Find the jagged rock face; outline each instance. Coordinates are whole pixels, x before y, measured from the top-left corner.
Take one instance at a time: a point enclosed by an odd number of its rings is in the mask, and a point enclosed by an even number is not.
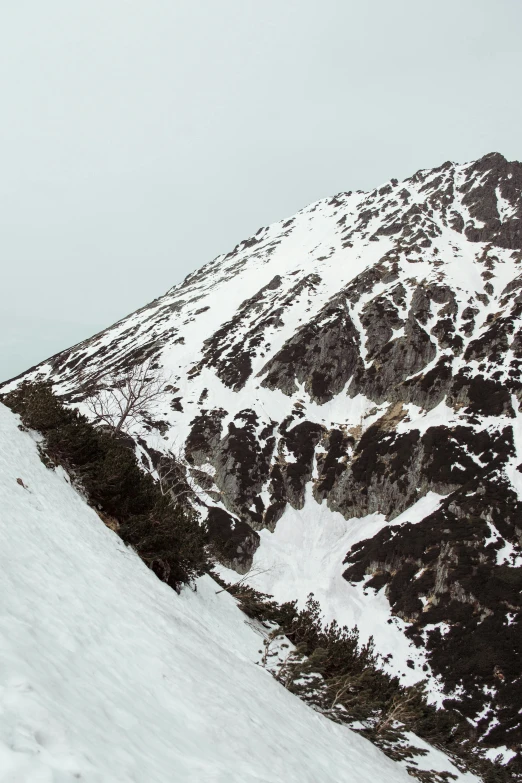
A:
[[[408,621],[412,639],[427,649],[431,667],[487,742],[514,747],[521,739],[514,706],[520,702],[520,607],[522,454],[522,165],[494,153],[468,165],[448,164],[418,173],[401,183],[394,180],[370,192],[343,193],[311,205],[292,218],[265,228],[191,275],[160,298],[101,333],[32,369],[24,377],[52,377],[60,394],[81,407],[84,384],[153,357],[157,372],[169,380],[164,399],[146,411],[138,432],[151,450],[180,452],[222,562],[245,573],[266,530],[273,531],[287,508],[302,509],[308,493],[347,519],[382,514],[382,531],[347,553],[346,578],[385,592],[394,613]],[[443,496],[439,510],[414,524],[393,524],[431,491]],[[475,651],[466,665],[465,646]]]
[[[361,542],[347,557],[346,579],[357,581],[366,580],[366,588],[384,589],[395,613],[411,624],[407,632],[417,644],[426,646],[432,670],[443,678],[448,690],[462,688],[465,698],[449,700],[471,719],[481,714],[476,730],[494,747],[501,743],[515,749],[522,743],[522,718],[520,712],[522,697],[520,634],[522,621],[522,568],[498,558],[508,540],[522,543],[522,506],[502,470],[488,468],[445,500],[440,509],[419,523],[385,528],[372,539]],[[512,451],[510,432],[498,451]],[[491,726],[493,714],[498,717],[499,724]]]
[[[261,370],[259,375],[263,376],[262,385],[270,389],[279,389],[286,395],[290,396],[298,391],[298,384],[303,385],[306,393],[313,400],[321,404],[330,400],[342,391],[346,383],[353,375],[359,354],[359,335],[347,311],[345,297],[341,296],[335,298],[322,308],[319,314],[296,332]]]

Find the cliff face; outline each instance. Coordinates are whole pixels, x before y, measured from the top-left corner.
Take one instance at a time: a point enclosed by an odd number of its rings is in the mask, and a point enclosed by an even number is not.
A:
[[[167,294],[99,334],[32,369],[24,377],[51,377],[59,393],[82,407],[82,386],[152,358],[157,373],[170,381],[164,398],[149,409],[135,431],[144,452],[178,450],[208,526],[227,542],[225,563],[242,573],[269,551],[264,542],[290,508],[301,512],[312,499],[335,516],[373,520],[343,556],[332,553],[336,570],[365,593],[379,591],[402,622],[411,649],[422,649],[427,673],[477,726],[485,744],[514,750],[522,740],[521,718],[522,474],[522,166],[495,153],[469,164],[423,170],[401,183],[394,180],[371,192],[342,193],[311,205],[290,219],[265,228],[194,273]],[[424,498],[436,498],[425,515],[407,513]]]

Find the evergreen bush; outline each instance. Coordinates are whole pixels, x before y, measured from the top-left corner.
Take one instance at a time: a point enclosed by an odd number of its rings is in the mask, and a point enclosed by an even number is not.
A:
[[[53,394],[51,382],[24,382],[18,388],[2,397],[2,401],[19,415],[24,426],[41,433],[44,438],[43,450],[46,460],[64,466],[94,509],[118,522],[118,533],[127,544],[131,545],[147,565],[164,581],[178,591],[183,584],[188,584],[207,570],[207,562],[205,534],[191,510],[174,503],[171,497],[162,493],[150,474],[144,473],[136,460],[132,440],[126,435],[115,435],[101,427],[96,427],[77,411],[67,407]]]
[[[489,761],[475,742],[474,729],[456,710],[436,707],[427,702],[424,682],[405,688],[398,678],[383,671],[381,657],[375,652],[373,640],[361,645],[357,627],[350,629],[337,623],[324,624],[319,603],[311,593],[304,608],[298,611],[296,601],[280,605],[271,597],[243,584],[236,588],[218,580],[236,599],[240,607],[249,617],[257,619],[271,628],[269,639],[286,637],[295,647],[283,664],[272,672],[281,683],[315,709],[334,721],[347,724],[364,735],[394,760],[409,759],[425,753],[411,744],[405,732],[412,732],[447,754],[458,768],[474,772],[485,783],[505,783],[522,780],[517,769]],[[407,770],[412,776],[430,783],[443,783],[448,774],[421,770],[409,765]]]

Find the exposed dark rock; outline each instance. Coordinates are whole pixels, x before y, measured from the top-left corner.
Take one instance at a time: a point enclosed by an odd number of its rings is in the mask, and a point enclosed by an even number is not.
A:
[[[192,428],[185,443],[185,453],[187,461],[193,465],[200,465],[207,462],[211,462],[216,448],[219,442],[222,429],[222,419],[226,416],[226,412],[222,409],[215,409],[211,412],[202,410],[200,415],[195,418],[191,423]]]
[[[190,468],[190,474],[193,479],[200,488],[206,491],[211,490],[214,485],[213,477],[208,473],[202,470],[198,470],[197,468]]]
[[[397,423],[406,416],[401,403],[396,403],[386,415],[366,430],[355,447],[351,461],[344,470],[338,470],[327,496],[329,507],[344,514],[345,518],[365,516],[370,513],[382,513],[390,520],[397,516],[431,490],[443,494],[451,492],[469,481],[483,469],[481,464],[491,460],[493,455],[503,463],[513,454],[512,432],[510,428],[499,432],[477,431],[472,427],[459,426],[452,428],[445,426],[431,427],[422,435],[415,429],[399,435],[396,431]]]
[[[355,443],[355,438],[338,429],[334,429],[329,433],[325,443],[326,449],[326,454],[317,456],[319,478],[314,489],[315,498],[320,501],[326,498],[347,468],[346,462],[351,451]]]
[[[241,520],[233,517],[225,511],[216,507],[211,507],[206,520],[207,535],[213,552],[225,566],[234,570],[240,574],[246,574],[252,565],[253,557],[259,545],[260,539],[258,534],[247,524]]]
[[[311,480],[312,475],[315,447],[323,435],[324,428],[320,425],[308,421],[304,421],[287,431],[283,441],[284,444],[295,460],[284,463],[281,467],[281,472],[286,492],[286,498],[293,507],[299,509],[303,507],[306,483]]]
[[[424,373],[404,382],[391,391],[390,400],[402,400],[413,403],[424,409],[429,410],[437,406],[447,395],[453,379],[452,370],[453,356],[443,355],[431,369]]]
[[[228,434],[217,444],[212,457],[212,463],[216,470],[214,480],[221,493],[224,504],[232,512],[239,515],[255,529],[263,527],[264,504],[258,494],[268,480],[270,472],[270,465],[276,439],[270,435],[262,444],[256,435],[257,416],[253,411],[247,410],[237,415],[235,421],[244,420],[243,427],[231,422],[228,427]]]
[[[465,229],[466,237],[473,242],[492,242],[499,247],[516,250],[522,248],[522,164],[516,162],[510,163],[498,153],[491,153],[468,167],[468,178],[459,190],[465,194],[461,202],[468,208],[471,217],[482,224],[480,227],[475,223]],[[503,218],[498,209],[497,188],[501,197],[512,206],[512,212],[508,218]],[[477,176],[482,177],[477,185]]]
[[[429,661],[435,673],[442,676],[448,695],[459,687],[464,689],[465,696],[452,698],[452,704],[473,720],[489,700],[503,722],[488,733],[489,721],[484,716],[478,725],[478,734],[486,745],[515,747],[522,741],[522,721],[519,711],[521,694],[520,669],[522,658],[522,605],[521,601],[522,569],[497,564],[497,553],[506,539],[520,552],[520,534],[516,529],[522,513],[522,507],[500,473],[490,471],[488,476],[474,478],[446,499],[439,510],[419,523],[385,528],[373,538],[356,545],[347,556],[345,578],[355,582],[372,575],[366,586],[379,590],[384,588],[394,612],[410,623],[409,635],[420,645],[426,632]],[[504,538],[496,540],[491,534],[492,523]]]
[[[237,391],[243,387],[252,372],[252,359],[264,344],[266,329],[283,326],[282,316],[284,312],[284,307],[293,304],[294,300],[306,290],[312,290],[320,281],[320,276],[312,274],[305,277],[296,284],[280,298],[271,294],[281,287],[281,278],[278,274],[265,286],[253,296],[243,302],[232,319],[228,321],[209,338],[204,342],[205,348],[202,361],[197,365],[198,370],[205,366],[215,368],[218,376],[227,386]],[[260,317],[251,318],[258,312]]]
[[[366,351],[368,359],[372,359],[393,339],[393,331],[404,324],[404,320],[400,318],[398,308],[386,296],[381,296],[373,299],[365,306],[360,319],[366,333]]]
[[[486,378],[481,374],[472,376],[469,372],[461,371],[455,377],[450,392],[449,398],[450,404],[456,407],[466,406],[465,411],[471,414],[487,416],[514,415],[512,408],[509,389],[498,381]]]
[[[317,316],[300,329],[262,369],[259,375],[265,375],[262,385],[271,389],[280,389],[285,395],[290,395],[297,391],[297,382],[304,384],[305,390],[313,400],[323,403],[331,399],[342,390],[353,373],[358,355],[358,344],[359,336],[347,310],[345,299],[342,295],[336,297],[323,308]]]
[[[373,355],[373,363],[367,368],[360,359],[348,392],[352,396],[361,393],[380,404],[389,398],[393,387],[420,371],[436,357],[436,348],[426,332],[410,313],[404,327],[404,336],[392,339]]]

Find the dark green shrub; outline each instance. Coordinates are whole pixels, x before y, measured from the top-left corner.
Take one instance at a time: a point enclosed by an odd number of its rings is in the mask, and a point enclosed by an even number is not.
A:
[[[290,690],[311,706],[331,719],[351,725],[356,721],[359,731],[393,759],[408,759],[423,753],[410,744],[404,732],[411,731],[448,754],[458,767],[472,771],[486,783],[505,783],[522,779],[517,768],[511,764],[508,769],[479,755],[474,729],[457,710],[448,707],[439,710],[427,702],[423,682],[411,687],[403,687],[398,678],[383,672],[381,659],[375,652],[372,640],[365,644],[360,644],[358,628],[341,627],[334,621],[328,625],[323,624],[319,602],[311,594],[306,605],[300,612],[295,602],[279,605],[271,597],[243,584],[231,586],[219,580],[221,585],[236,597],[241,609],[250,617],[280,626],[271,632],[271,637],[279,633],[287,637],[296,647],[289,664],[276,677]],[[426,772],[424,779],[430,783],[440,783],[442,778],[435,772]],[[410,774],[417,778],[421,771],[412,766]]]
[[[141,558],[154,572],[162,580],[177,590],[180,585],[205,572],[208,564],[205,548],[206,539],[204,530],[198,523],[193,513],[180,505],[174,507],[165,495],[148,514],[129,516],[120,528],[120,534],[124,541],[133,546]]]
[[[21,417],[23,424],[28,428],[39,431],[45,438],[44,452],[47,458],[68,470],[90,503],[99,511],[117,521],[120,535],[126,543],[131,545],[150,568],[164,581],[177,590],[204,572],[207,566],[204,532],[191,511],[174,503],[170,496],[163,495],[151,476],[140,469],[133,448],[133,442],[126,436],[113,434],[92,424],[76,410],[65,407],[53,393],[51,382],[33,383],[25,381],[17,389],[3,396],[3,402]]]

